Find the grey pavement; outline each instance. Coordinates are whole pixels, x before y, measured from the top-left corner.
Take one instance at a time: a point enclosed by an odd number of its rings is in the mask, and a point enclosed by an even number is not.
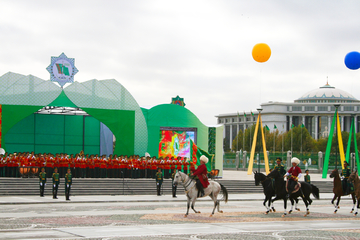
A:
[[[304,218],[304,204],[300,203],[301,212],[295,212],[282,218],[283,204],[280,200],[274,204],[278,212],[264,215],[265,209],[262,203],[264,194],[229,194],[229,203],[221,202],[221,208],[225,214],[216,213],[213,218],[209,216],[213,206],[210,198],[199,199],[196,204],[197,210],[201,210],[202,214],[195,214],[191,209],[188,218],[183,218],[186,210],[186,198],[183,188],[179,185],[176,199],[169,195],[87,195],[71,196],[71,201],[66,201],[64,195],[55,200],[50,196],[41,197],[37,196],[0,196],[0,239],[147,239],[235,239],[360,239],[360,217],[349,213],[352,205],[350,197],[343,197],[338,214],[333,214],[334,208],[330,203],[333,194],[328,193],[320,194],[320,200],[315,200],[310,208],[310,215]],[[224,179],[253,180],[253,176],[241,171],[224,171]],[[321,178],[321,174],[311,174],[313,182]]]

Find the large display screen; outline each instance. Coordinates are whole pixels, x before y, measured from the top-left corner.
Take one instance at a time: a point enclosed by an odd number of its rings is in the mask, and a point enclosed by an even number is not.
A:
[[[190,139],[196,143],[196,139],[197,129],[195,128],[160,128],[159,154],[159,157],[179,157],[177,156],[184,157],[190,157]]]

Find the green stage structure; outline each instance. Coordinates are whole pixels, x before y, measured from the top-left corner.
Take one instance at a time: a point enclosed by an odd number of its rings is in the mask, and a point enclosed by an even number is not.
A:
[[[196,129],[196,145],[215,156],[214,168],[220,169],[220,175],[222,174],[223,136],[223,126],[219,125],[212,127],[206,126],[190,111],[184,107],[173,104],[161,104],[149,109],[141,108],[127,89],[114,79],[100,80],[95,79],[80,83],[76,81],[63,88],[51,81],[41,79],[32,75],[25,75],[9,72],[0,77],[1,130],[1,147],[8,151],[26,152],[32,150],[36,153],[46,152],[54,154],[60,152],[77,153],[82,150],[86,153],[97,154],[98,144],[98,128],[100,121],[110,129],[116,140],[115,148],[113,153],[119,155],[138,155],[143,156],[147,152],[152,156],[157,156],[159,149],[159,133],[161,128],[187,128]],[[52,107],[66,107],[78,109],[86,112],[89,116],[67,115],[51,115],[37,114],[39,110]]]

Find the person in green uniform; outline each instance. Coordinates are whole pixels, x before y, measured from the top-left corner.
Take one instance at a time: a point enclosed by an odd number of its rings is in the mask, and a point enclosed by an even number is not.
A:
[[[282,177],[284,175],[286,174],[286,171],[283,164],[282,165],[282,160],[279,156],[276,161],[277,164],[275,166],[273,170],[277,169]]]
[[[60,183],[60,179],[58,171],[57,167],[56,169],[55,167],[54,172],[52,176],[53,184],[53,199],[57,199],[57,197],[58,187]]]
[[[69,195],[70,197],[70,192],[72,184],[72,178],[71,169],[68,169],[66,174],[65,177],[65,190],[66,200],[70,200]]]
[[[309,174],[309,170],[305,170],[304,181],[307,183],[311,184],[310,175]]]
[[[160,168],[158,168],[158,172],[156,174],[156,178],[157,192],[157,196],[160,196],[161,194],[160,192],[163,181],[163,176],[162,169]]]
[[[172,182],[172,192],[173,198],[174,198],[178,197],[176,195],[177,186],[175,185],[174,184],[174,180],[176,172],[176,170],[174,169],[171,176]]]
[[[342,170],[341,175],[343,178],[342,182],[343,190],[344,195],[348,195],[350,192],[350,187],[348,181],[348,179],[351,173],[350,167],[349,167],[347,162],[345,160],[344,164],[344,168]]]
[[[39,172],[39,177],[40,193],[40,197],[44,197],[44,191],[46,183],[46,175],[45,168],[42,168],[40,174]]]

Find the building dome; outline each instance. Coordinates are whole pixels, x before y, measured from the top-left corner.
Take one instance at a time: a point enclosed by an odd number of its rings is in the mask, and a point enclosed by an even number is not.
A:
[[[330,86],[327,82],[327,84],[319,88],[306,93],[298,99],[294,101],[299,103],[316,102],[345,102],[349,103],[354,102],[359,102],[359,100],[358,100],[350,94],[345,91],[338,89],[334,88],[336,87]]]

